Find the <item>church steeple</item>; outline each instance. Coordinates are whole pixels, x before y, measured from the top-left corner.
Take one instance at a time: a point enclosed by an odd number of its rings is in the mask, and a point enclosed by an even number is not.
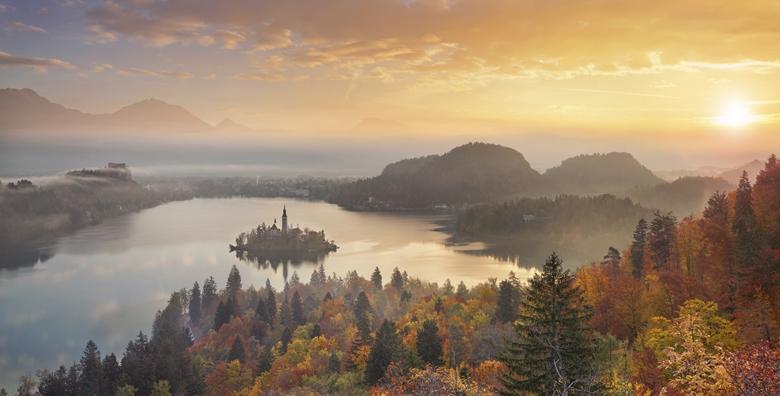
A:
[[[282,231],[283,233],[287,233],[288,229],[288,222],[286,208],[286,204],[283,209],[282,220]]]

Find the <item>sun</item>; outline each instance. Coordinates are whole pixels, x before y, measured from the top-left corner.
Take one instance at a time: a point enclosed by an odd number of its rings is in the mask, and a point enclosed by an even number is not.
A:
[[[725,105],[721,114],[715,118],[715,123],[725,126],[737,128],[746,126],[756,121],[757,117],[752,114],[747,104],[742,101],[733,101]]]

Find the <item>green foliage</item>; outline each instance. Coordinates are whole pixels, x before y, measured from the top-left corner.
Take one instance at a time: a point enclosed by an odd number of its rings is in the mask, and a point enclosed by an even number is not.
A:
[[[672,258],[676,235],[676,226],[677,220],[671,213],[663,214],[658,211],[654,211],[654,217],[649,228],[648,242],[650,250],[650,254],[655,264],[656,269],[668,269]]]
[[[438,327],[435,321],[429,319],[429,320],[424,321],[421,327],[417,332],[416,344],[417,352],[423,362],[436,366],[443,364],[442,357],[443,353],[441,340],[438,335]]]
[[[234,264],[231,268],[228,278],[225,291],[228,297],[235,297],[240,290],[242,286],[240,273]]]
[[[390,322],[385,320],[378,330],[368,358],[365,374],[365,382],[372,386],[383,377],[389,365],[397,355],[399,342],[394,325]]]
[[[365,292],[361,291],[358,295],[353,307],[353,312],[358,330],[358,335],[362,341],[366,342],[371,339],[371,314],[372,308]]]
[[[292,318],[292,322],[294,326],[303,325],[306,321],[305,315],[303,310],[303,306],[300,295],[297,290],[293,295],[291,304]]]
[[[228,355],[227,360],[228,361],[238,360],[239,362],[244,363],[245,355],[244,345],[240,337],[235,337],[235,338]]]
[[[190,321],[196,325],[200,323],[201,313],[202,313],[201,306],[202,301],[200,288],[197,282],[195,282],[192,289],[190,294],[189,305],[188,309],[189,313]]]
[[[495,319],[500,323],[505,323],[514,321],[517,315],[517,307],[519,302],[515,297],[514,286],[508,280],[504,280],[499,283],[498,298],[495,314]]]
[[[404,280],[402,275],[398,269],[397,267],[393,269],[393,270],[391,278],[391,286],[398,291],[399,291],[403,290],[404,284]]]
[[[646,220],[643,218],[638,221],[633,234],[633,241],[630,248],[630,259],[633,275],[637,278],[641,278],[644,271],[644,263],[647,239],[648,228]]]
[[[534,276],[529,282],[525,298],[521,303],[520,315],[515,323],[516,331],[516,339],[511,342],[503,359],[509,370],[501,379],[506,394],[519,394],[526,392],[549,394],[565,392],[586,391],[593,387],[594,377],[592,345],[587,327],[588,312],[583,306],[582,292],[574,283],[574,276],[561,268],[562,263],[559,257],[553,253],[546,262],[541,273]]]
[[[375,269],[372,274],[371,277],[371,282],[376,289],[381,290],[383,286],[382,281],[382,276],[380,271],[378,267],[375,267]]]
[[[126,385],[120,386],[117,390],[115,396],[135,396],[137,392],[137,389],[133,386],[128,384]]]
[[[167,380],[160,380],[155,382],[152,388],[151,396],[172,396],[170,385]]]

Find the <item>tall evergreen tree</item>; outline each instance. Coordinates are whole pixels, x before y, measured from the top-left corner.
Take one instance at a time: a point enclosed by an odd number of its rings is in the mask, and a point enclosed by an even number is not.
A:
[[[237,360],[244,364],[245,352],[243,343],[240,337],[236,336],[229,352],[227,360],[229,362],[235,360]]]
[[[364,342],[368,342],[370,340],[371,326],[371,313],[372,309],[366,293],[362,291],[358,295],[353,306],[353,313],[355,317],[358,330],[359,339]]]
[[[703,215],[705,218],[724,226],[728,224],[729,216],[728,198],[725,192],[715,191],[708,200]]]
[[[495,314],[495,318],[498,322],[503,323],[511,322],[515,320],[517,313],[517,306],[518,302],[515,298],[514,287],[511,282],[507,280],[504,280],[499,283],[499,287],[497,299],[497,304]]]
[[[289,327],[285,327],[282,333],[280,338],[281,344],[280,354],[282,354],[286,353],[288,345],[292,339],[292,331]]]
[[[149,394],[154,380],[154,362],[150,345],[149,344],[148,337],[140,331],[135,340],[129,342],[126,348],[121,364],[123,375],[126,383],[133,386],[137,389],[139,394]]]
[[[735,197],[734,216],[732,224],[732,228],[735,238],[735,246],[734,246],[736,262],[742,275],[749,271],[756,263],[759,256],[760,246],[757,224],[752,204],[752,188],[748,177],[747,172],[743,172]]]
[[[468,298],[469,289],[467,287],[463,281],[461,281],[458,285],[456,291],[456,296],[459,298],[464,300]]]
[[[255,309],[255,318],[262,322],[266,324],[270,324],[269,318],[268,311],[265,301],[262,297],[258,297],[258,302]]]
[[[390,363],[395,360],[398,354],[398,347],[400,343],[393,324],[386,319],[382,324],[377,332],[366,363],[366,368],[364,376],[365,382],[370,385],[376,384],[384,375]]]
[[[229,323],[231,319],[232,315],[229,303],[225,303],[220,300],[217,307],[214,320],[214,330],[218,331],[223,325]]]
[[[567,270],[562,270],[562,262],[556,254],[552,254],[545,263],[542,273],[535,275],[529,282],[526,292],[526,297],[521,303],[519,318],[515,323],[516,339],[509,344],[502,358],[508,370],[501,378],[505,394],[563,394],[584,393],[591,390],[593,374],[592,370],[593,348],[586,325],[588,318],[588,310],[584,308],[582,292],[575,284],[575,277]]]
[[[303,306],[301,298],[299,293],[295,290],[291,301],[292,321],[295,327],[304,324],[306,321],[305,315],[303,311]]]
[[[373,285],[377,290],[381,290],[383,286],[382,281],[382,276],[380,271],[378,267],[375,267],[375,269],[372,274],[371,277],[371,281]]]
[[[648,242],[652,259],[656,269],[670,269],[670,265],[672,260],[674,249],[676,234],[676,218],[670,213],[663,214],[658,211],[655,211],[653,220],[650,225],[648,237]]]
[[[79,381],[79,395],[94,395],[99,393],[101,384],[102,374],[100,354],[96,345],[92,340],[89,340],[82,355],[79,365],[80,372]]]
[[[640,278],[643,276],[644,268],[644,260],[646,247],[648,227],[646,220],[642,217],[638,222],[633,235],[633,241],[630,248],[630,255],[633,277]]]
[[[240,291],[242,286],[240,273],[234,264],[231,268],[227,281],[225,291],[227,295],[231,297],[237,295],[238,291]]]
[[[400,292],[402,289],[403,291],[404,283],[404,279],[401,273],[397,267],[394,269],[392,273],[391,280],[391,286]]]
[[[293,318],[289,300],[286,296],[283,300],[279,310],[279,318],[281,324],[287,327],[295,327],[293,322]]]
[[[104,357],[102,364],[102,368],[101,395],[114,395],[118,387],[122,373],[121,368],[117,360],[115,355],[112,353]]]
[[[266,299],[266,304],[268,311],[268,319],[270,327],[273,328],[273,324],[276,317],[277,311],[276,298],[274,289],[271,287],[270,282],[267,282],[266,287],[267,292]]]
[[[216,302],[218,298],[217,293],[217,286],[214,278],[210,276],[210,277],[205,280],[203,285],[202,302],[202,309],[211,309]]]
[[[198,282],[195,282],[192,289],[190,294],[189,305],[189,314],[190,320],[193,325],[197,325],[200,323],[201,313],[201,293],[200,288]]]
[[[423,362],[436,366],[443,364],[442,357],[443,353],[442,346],[442,342],[438,335],[438,327],[435,321],[429,319],[424,321],[421,327],[417,332],[416,344],[417,352]]]
[[[609,246],[607,254],[603,257],[602,264],[607,265],[615,267],[618,266],[621,260],[621,256],[620,251],[613,247]]]

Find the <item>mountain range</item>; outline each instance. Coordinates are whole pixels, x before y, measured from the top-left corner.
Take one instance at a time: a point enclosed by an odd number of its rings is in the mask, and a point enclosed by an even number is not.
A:
[[[98,130],[133,130],[155,132],[200,132],[213,130],[228,126],[232,129],[250,129],[227,120],[215,127],[202,120],[183,107],[167,103],[157,99],[148,99],[123,107],[115,112],[104,114],[92,114],[68,108],[44,98],[31,89],[19,89],[8,88],[0,90],[0,130],[12,132],[33,130],[46,131],[77,130],[81,131]]]

